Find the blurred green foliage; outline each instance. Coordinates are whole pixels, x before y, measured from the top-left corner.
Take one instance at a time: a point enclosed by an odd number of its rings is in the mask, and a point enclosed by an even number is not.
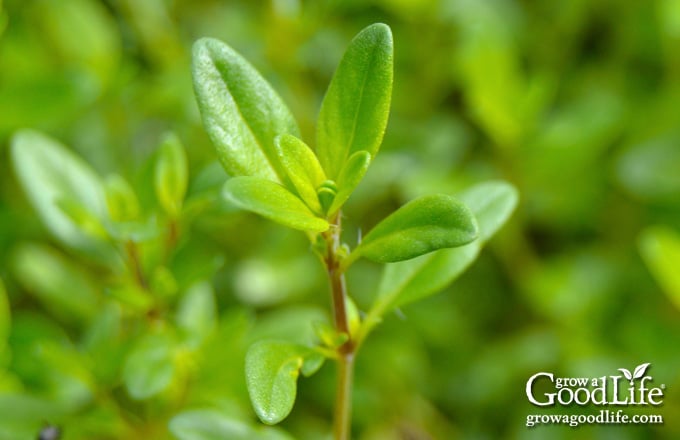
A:
[[[191,43],[204,35],[225,40],[256,65],[291,107],[305,139],[313,139],[314,123],[326,85],[350,37],[369,23],[383,21],[393,28],[395,45],[395,80],[392,110],[380,156],[346,206],[346,230],[368,229],[403,203],[428,192],[455,193],[479,181],[503,177],[519,188],[520,209],[467,273],[443,293],[402,309],[379,326],[357,360],[354,412],[356,439],[438,438],[677,438],[680,434],[680,376],[678,283],[680,216],[680,5],[674,0],[623,2],[484,0],[256,1],[6,0],[0,6],[0,279],[0,439],[33,439],[46,424],[61,426],[64,439],[178,438],[183,439],[244,438],[323,438],[328,433],[333,391],[332,366],[300,384],[296,411],[278,428],[259,427],[248,399],[243,371],[246,347],[272,335],[308,344],[315,337],[311,322],[325,322],[328,297],[322,271],[301,235],[232,208],[216,196],[225,176],[200,121],[192,90],[189,64]],[[664,425],[655,427],[524,427],[525,416],[536,412],[523,395],[526,378],[540,370],[567,376],[599,376],[651,361],[650,374],[665,384]],[[349,283],[361,311],[376,297],[378,270],[372,263],[358,262]],[[21,139],[41,136],[28,128],[46,133],[70,152],[51,159]],[[102,207],[118,206],[113,219],[83,209],[81,197],[95,197]],[[155,185],[184,174],[189,183],[159,191]],[[169,131],[174,131],[188,157],[178,157]],[[85,225],[86,237],[73,236],[72,224]],[[40,204],[47,187],[53,204]]]

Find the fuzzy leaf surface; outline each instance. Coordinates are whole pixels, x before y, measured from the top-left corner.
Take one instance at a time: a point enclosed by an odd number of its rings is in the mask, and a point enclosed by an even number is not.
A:
[[[309,376],[318,370],[323,362],[323,357],[319,354],[304,346],[284,341],[273,341],[265,340],[253,344],[246,355],[246,381],[250,398],[256,413],[262,422],[269,424],[274,424],[278,423],[288,416],[295,402],[297,389],[297,379],[300,373]]]
[[[320,232],[327,230],[329,226],[327,221],[316,216],[300,199],[278,183],[255,177],[243,176],[233,178],[227,181],[223,188],[223,196],[230,201],[243,209],[250,211],[281,224],[298,230]]]
[[[390,215],[371,230],[349,258],[365,257],[373,261],[384,263],[407,260],[440,249],[465,245],[478,237],[478,227],[474,215],[462,202],[451,196],[440,194],[420,197],[406,204]]]
[[[288,133],[297,135],[299,130],[292,114],[279,96],[253,66],[227,44],[213,38],[202,38],[194,44],[193,51],[192,70],[194,89],[198,104],[206,131],[217,149],[218,156],[226,171],[232,176],[255,176],[276,181],[280,181],[285,174],[275,151],[274,140],[277,135]]]
[[[357,151],[366,150],[373,158],[377,154],[387,123],[391,99],[393,76],[393,42],[390,28],[384,24],[373,24],[361,31],[350,43],[332,79],[321,106],[317,128],[317,154],[329,179],[336,179],[349,156]]]

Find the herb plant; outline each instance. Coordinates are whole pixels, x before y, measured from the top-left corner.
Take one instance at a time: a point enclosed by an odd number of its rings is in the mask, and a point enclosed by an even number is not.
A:
[[[316,325],[318,345],[306,346],[285,340],[267,339],[253,343],[246,356],[246,383],[255,412],[265,424],[276,424],[288,416],[294,406],[298,375],[312,376],[328,358],[337,363],[337,381],[333,436],[339,440],[351,437],[351,395],[354,361],[365,340],[385,315],[404,305],[436,293],[455,279],[475,260],[482,246],[505,222],[516,205],[517,195],[512,185],[498,181],[479,184],[455,196],[444,194],[427,195],[414,199],[378,223],[352,248],[343,240],[342,209],[376,158],[388,121],[393,79],[393,44],[390,27],[375,23],[361,31],[350,43],[330,83],[319,112],[314,150],[302,140],[294,117],[267,81],[240,55],[226,44],[206,37],[194,43],[193,74],[195,92],[206,131],[216,147],[219,158],[230,177],[224,185],[221,195],[236,206],[305,233],[328,275],[334,326]],[[346,287],[345,274],[360,257],[386,265],[373,305],[365,314],[358,311]]]

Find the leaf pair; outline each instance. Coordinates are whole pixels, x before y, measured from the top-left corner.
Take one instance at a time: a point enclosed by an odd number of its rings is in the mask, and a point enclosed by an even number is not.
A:
[[[201,39],[194,45],[193,66],[194,88],[205,127],[217,150],[221,162],[233,179],[225,185],[224,196],[240,207],[295,229],[320,232],[329,228],[326,220],[341,208],[363,177],[379,148],[387,122],[391,96],[393,70],[391,30],[384,24],[375,24],[364,29],[351,42],[332,80],[321,107],[317,129],[317,155],[299,138],[297,124],[281,99],[256,69],[230,47],[214,39]]]

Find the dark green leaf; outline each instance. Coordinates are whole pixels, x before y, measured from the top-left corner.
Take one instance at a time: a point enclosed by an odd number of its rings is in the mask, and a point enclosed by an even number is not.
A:
[[[194,43],[192,68],[194,88],[206,131],[217,148],[219,158],[228,173],[233,176],[254,176],[277,181],[283,180],[285,173],[278,161],[273,141],[277,135],[288,133],[298,135],[298,130],[295,120],[281,99],[262,76],[240,55],[229,46],[215,39],[203,38]]]
[[[296,398],[297,384],[297,379],[300,372],[308,376],[316,372],[323,362],[323,357],[309,348],[299,345],[282,341],[260,341],[251,346],[246,357],[246,380],[249,394],[256,413],[262,422],[269,424],[276,424],[286,418],[292,409]]]
[[[358,151],[365,150],[374,158],[378,152],[388,120],[393,80],[393,46],[391,30],[386,24],[373,24],[360,32],[352,41],[346,51],[335,73],[321,106],[317,128],[317,152],[320,162],[330,179],[336,179],[349,156]]]
[[[473,214],[463,203],[449,195],[431,195],[418,198],[406,204],[386,218],[370,231],[348,258],[348,265],[360,255],[377,262],[395,262],[410,259],[439,249],[466,245],[478,236],[478,226]]]
[[[227,181],[223,188],[223,194],[225,198],[245,210],[251,211],[271,220],[292,228],[307,231],[321,232],[327,230],[329,226],[327,221],[318,217],[297,197],[280,184],[267,180],[255,177],[234,177]]]

